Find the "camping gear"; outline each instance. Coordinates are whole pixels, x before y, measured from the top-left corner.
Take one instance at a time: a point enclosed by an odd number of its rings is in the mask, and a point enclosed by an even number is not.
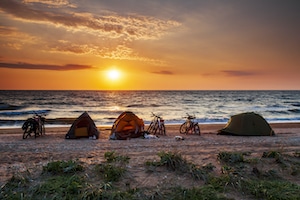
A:
[[[274,132],[266,120],[260,115],[253,112],[245,112],[247,113],[242,113],[235,115],[231,116],[231,117],[226,126],[222,129],[218,131],[219,136],[220,135],[226,135],[247,136],[271,136],[276,134]]]
[[[144,132],[144,124],[143,120],[137,117],[133,112],[127,111],[120,114],[120,115],[115,121],[112,127],[110,138],[110,139],[114,139],[123,140],[130,138],[134,138],[143,136]]]
[[[150,134],[147,133],[149,132],[144,132],[144,139],[157,139],[160,138],[156,135]]]
[[[89,138],[98,139],[100,134],[94,122],[87,112],[85,112],[79,116],[73,123],[65,137],[67,139],[72,139],[85,137]]]
[[[177,141],[184,140],[184,137],[180,136],[175,136],[175,140]]]

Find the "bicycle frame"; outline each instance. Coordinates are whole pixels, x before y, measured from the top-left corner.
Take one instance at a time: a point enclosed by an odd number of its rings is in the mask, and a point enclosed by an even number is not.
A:
[[[31,133],[34,132],[34,134],[35,138],[44,134],[45,134],[45,125],[44,127],[45,118],[43,116],[36,114],[33,117],[26,120],[23,125],[22,128],[24,131],[23,135],[23,139],[25,139],[29,136],[31,136]]]
[[[192,134],[196,134],[200,135],[200,128],[197,121],[196,123],[195,121],[193,120],[197,118],[194,116],[190,115],[187,113],[186,121],[180,126],[180,130],[179,130],[181,134],[186,134],[190,133]]]
[[[157,133],[161,135],[165,135],[166,134],[165,131],[165,127],[163,118],[159,116],[154,114],[155,113],[152,113],[153,119],[150,124],[147,130],[147,132],[151,133],[155,135],[157,134]]]

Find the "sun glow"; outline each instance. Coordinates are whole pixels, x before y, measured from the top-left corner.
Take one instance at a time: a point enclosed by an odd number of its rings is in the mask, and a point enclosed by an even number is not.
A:
[[[108,79],[112,80],[115,81],[113,80],[118,80],[120,78],[121,74],[119,70],[115,69],[112,69],[107,71],[107,75]]]

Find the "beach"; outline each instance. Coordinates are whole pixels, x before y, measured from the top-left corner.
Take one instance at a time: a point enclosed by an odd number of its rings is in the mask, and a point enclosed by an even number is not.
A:
[[[87,138],[66,140],[65,135],[70,127],[56,127],[46,128],[46,135],[36,138],[32,137],[27,139],[22,139],[22,129],[0,129],[0,185],[2,185],[15,174],[29,172],[34,176],[40,174],[43,166],[52,161],[63,160],[78,160],[84,164],[87,168],[104,161],[104,153],[110,151],[114,151],[119,154],[129,156],[130,160],[128,167],[129,171],[133,172],[134,185],[141,187],[149,187],[157,182],[158,177],[152,177],[143,171],[145,162],[159,159],[157,154],[162,151],[169,152],[178,152],[185,158],[190,161],[199,166],[210,163],[216,166],[216,174],[220,171],[220,164],[217,158],[217,154],[223,151],[234,152],[251,152],[253,156],[261,155],[267,151],[278,151],[287,154],[291,154],[300,151],[300,123],[276,123],[270,124],[276,135],[274,136],[246,137],[217,135],[217,131],[225,126],[225,124],[200,124],[201,135],[183,135],[179,133],[179,125],[166,125],[167,136],[161,136],[157,139],[147,139],[137,138],[126,140],[108,140],[111,127],[107,126],[103,127],[97,127],[100,131],[100,138],[96,140],[85,139]],[[186,180],[182,180],[187,186],[191,186],[196,183]],[[174,136],[183,136],[185,140],[176,141]],[[290,177],[294,183],[300,184],[296,177]],[[167,177],[172,179],[172,175]]]

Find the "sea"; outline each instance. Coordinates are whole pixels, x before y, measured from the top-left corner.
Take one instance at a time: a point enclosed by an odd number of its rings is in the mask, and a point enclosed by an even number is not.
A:
[[[150,123],[153,118],[152,113],[160,116],[165,120],[165,124],[180,124],[184,122],[187,114],[195,116],[198,123],[203,124],[226,124],[232,115],[247,112],[254,112],[263,116],[269,123],[292,122],[300,122],[300,91],[264,91],[260,90],[256,91],[181,91],[95,91],[66,91],[22,90],[18,91],[4,90],[0,92],[0,128],[12,128],[21,127],[25,120],[37,114],[43,115],[47,119],[46,123],[46,127],[51,127],[70,126],[75,119],[80,116],[83,112],[87,111],[97,126],[112,126],[116,118],[124,111],[131,111],[144,120],[146,125]]]

